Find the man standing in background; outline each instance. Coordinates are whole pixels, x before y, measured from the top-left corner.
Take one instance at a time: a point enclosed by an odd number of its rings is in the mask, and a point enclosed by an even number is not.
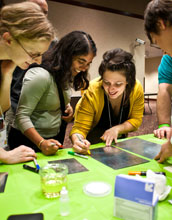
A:
[[[146,33],[151,43],[157,45],[163,50],[164,54],[169,54],[167,55],[172,56],[172,0],[152,0],[147,6],[144,16]],[[160,153],[154,158],[159,161],[157,162],[162,162],[172,155],[172,142],[171,144],[172,129],[167,126],[171,124],[169,117],[169,110],[171,102],[167,105],[166,94],[161,93],[161,97],[158,101],[158,108],[162,108],[157,110],[161,113],[162,123],[160,120],[160,124],[165,122],[167,129],[165,130],[170,130],[166,136],[169,140],[164,144],[162,145]],[[161,129],[157,131],[163,134],[165,129]],[[162,88],[163,93],[164,92],[166,88]],[[168,95],[168,96],[172,94],[171,91]],[[154,135],[158,136],[156,133]],[[162,67],[160,67],[161,69],[162,71]],[[171,77],[170,74],[169,77]],[[163,112],[162,110],[163,107]]]
[[[158,75],[159,87],[157,99],[157,115],[159,124],[158,129],[154,130],[154,135],[159,138],[161,139],[165,138],[170,139],[171,135],[172,128],[171,127],[171,107],[172,87],[172,57],[168,55],[164,55],[161,60],[161,62],[158,69]]]

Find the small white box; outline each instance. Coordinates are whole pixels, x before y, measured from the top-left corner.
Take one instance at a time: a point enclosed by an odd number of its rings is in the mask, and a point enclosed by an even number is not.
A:
[[[114,197],[114,216],[115,216],[122,219],[129,220],[156,220],[157,218],[157,208],[158,196],[156,195],[154,190],[155,186],[155,182],[151,181],[149,181],[145,178],[125,175],[121,174],[116,176],[115,186]]]

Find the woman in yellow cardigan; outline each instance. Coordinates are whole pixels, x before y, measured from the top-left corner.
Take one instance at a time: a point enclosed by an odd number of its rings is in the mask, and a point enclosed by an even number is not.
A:
[[[143,89],[140,83],[136,78],[135,66],[133,62],[133,58],[131,54],[119,48],[117,48],[106,52],[103,56],[103,60],[100,65],[99,70],[100,77],[90,82],[90,85],[81,98],[78,103],[75,110],[75,118],[72,130],[70,134],[73,145],[74,151],[80,153],[87,153],[90,145],[96,143],[101,140],[105,141],[107,146],[111,144],[114,140],[116,144],[118,138],[122,135],[124,137],[127,133],[138,129],[142,122],[144,107],[144,96]]]

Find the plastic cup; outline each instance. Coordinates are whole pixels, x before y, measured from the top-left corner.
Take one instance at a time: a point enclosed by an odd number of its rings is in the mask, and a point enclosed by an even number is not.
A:
[[[64,164],[55,163],[51,163],[41,167],[39,174],[40,173],[42,189],[42,191],[46,198],[53,198],[58,197],[60,196],[60,192],[63,186],[67,187],[67,181],[68,167]]]

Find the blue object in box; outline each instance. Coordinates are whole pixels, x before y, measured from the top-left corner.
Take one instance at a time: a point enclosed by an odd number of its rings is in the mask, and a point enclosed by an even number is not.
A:
[[[149,181],[145,178],[125,175],[121,174],[116,177],[115,186],[114,197],[115,195],[114,208],[114,216],[124,219],[131,220],[135,219],[140,220],[155,220],[157,217],[157,206],[158,196],[154,193],[155,184],[153,181]]]

